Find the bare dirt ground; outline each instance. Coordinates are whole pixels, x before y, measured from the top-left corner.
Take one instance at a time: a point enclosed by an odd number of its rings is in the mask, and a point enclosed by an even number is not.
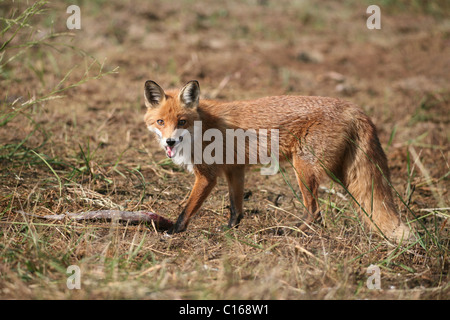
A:
[[[366,26],[368,2],[346,1],[346,5],[331,1],[320,1],[320,5],[307,1],[187,1],[89,1],[77,3],[81,9],[81,30],[66,30],[67,2],[50,2],[12,42],[1,63],[19,53],[23,47],[12,47],[57,33],[71,33],[44,40],[52,45],[33,44],[0,69],[0,112],[3,116],[0,132],[0,298],[36,299],[329,299],[449,299],[449,171],[450,32],[449,7],[447,2],[381,1],[381,30],[369,30]],[[273,228],[295,224],[302,215],[302,205],[286,181],[292,181],[295,193],[299,192],[289,166],[284,166],[287,175],[261,176],[258,167],[250,168],[246,176],[245,216],[239,229],[224,231],[229,212],[227,186],[221,180],[185,233],[169,236],[154,230],[152,226],[94,222],[49,222],[22,216],[18,210],[40,215],[103,209],[149,210],[176,220],[193,185],[194,176],[171,164],[144,125],[143,83],[150,78],[165,88],[179,87],[191,79],[199,80],[203,97],[224,100],[247,99],[284,94],[342,97],[359,105],[372,117],[387,155],[399,210],[404,220],[413,221],[422,235],[422,242],[411,246],[391,244],[362,228],[344,191],[329,180],[321,190],[322,221],[306,234],[295,231],[287,235],[276,235]],[[81,267],[81,290],[69,290],[66,285],[68,265]],[[369,264],[381,268],[381,290],[369,289],[366,284]],[[20,103],[70,85],[74,86],[52,96],[65,96],[32,104],[29,108],[17,110]],[[15,8],[22,12],[28,4],[1,2],[1,17],[9,17]],[[72,70],[62,85],[56,86]]]

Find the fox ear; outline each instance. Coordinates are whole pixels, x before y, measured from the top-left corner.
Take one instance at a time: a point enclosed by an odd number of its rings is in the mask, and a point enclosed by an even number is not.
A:
[[[199,101],[200,89],[198,81],[194,80],[191,80],[182,88],[179,94],[179,99],[183,106],[187,108],[194,108],[198,106]]]
[[[156,107],[160,105],[164,102],[166,98],[164,90],[155,82],[151,80],[149,80],[145,82],[145,89],[144,93],[145,99],[145,104],[148,108],[152,108]]]

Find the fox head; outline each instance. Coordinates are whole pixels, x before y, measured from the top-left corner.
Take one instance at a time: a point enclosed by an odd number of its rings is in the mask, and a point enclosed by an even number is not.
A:
[[[156,82],[149,80],[145,82],[144,97],[147,108],[147,112],[144,118],[147,127],[150,131],[154,132],[161,146],[165,151],[167,156],[175,161],[178,152],[182,147],[182,143],[189,143],[190,137],[193,135],[194,121],[199,120],[199,116],[197,112],[197,108],[199,104],[199,98],[200,90],[198,81],[194,80],[190,81],[180,90],[173,90],[165,92]]]

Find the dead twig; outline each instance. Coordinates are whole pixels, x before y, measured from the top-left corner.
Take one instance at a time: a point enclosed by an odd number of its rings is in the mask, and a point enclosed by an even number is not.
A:
[[[47,215],[41,216],[29,213],[19,210],[18,213],[29,216],[41,219],[61,221],[65,219],[71,219],[76,221],[87,220],[95,220],[118,221],[126,221],[132,223],[140,223],[142,222],[153,223],[157,230],[167,230],[174,226],[172,221],[152,212],[142,211],[132,211],[110,210],[105,210],[89,211],[78,213],[70,213],[55,215]]]

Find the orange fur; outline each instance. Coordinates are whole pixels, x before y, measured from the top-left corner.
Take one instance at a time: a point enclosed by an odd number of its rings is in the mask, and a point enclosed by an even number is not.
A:
[[[389,183],[389,171],[386,158],[378,139],[375,127],[368,117],[356,106],[348,102],[333,98],[296,96],[276,96],[247,101],[222,102],[210,100],[199,100],[199,87],[196,81],[189,82],[180,90],[164,92],[156,83],[147,80],[145,88],[147,110],[145,121],[149,129],[160,132],[160,143],[164,146],[166,139],[172,138],[176,129],[187,129],[192,131],[194,121],[201,121],[203,131],[214,128],[225,134],[226,129],[279,129],[279,140],[280,160],[289,159],[292,163],[309,217],[306,222],[312,222],[319,214],[318,196],[317,192],[320,182],[325,175],[329,175],[347,188],[356,201],[356,205],[362,218],[372,229],[382,232],[385,236],[397,240],[410,237],[410,230],[398,217]],[[229,222],[230,227],[238,225],[243,215],[242,207],[245,164],[208,164],[203,163],[193,165],[192,169],[195,175],[195,183],[190,196],[172,231],[179,232],[186,229],[191,218],[198,210],[215,185],[219,175],[224,174],[228,182],[231,214]],[[248,163],[249,151],[247,146],[246,151],[246,163]],[[200,144],[204,149],[209,143],[204,141]],[[158,125],[156,120],[163,120],[164,125]],[[179,122],[180,118],[186,122]]]

